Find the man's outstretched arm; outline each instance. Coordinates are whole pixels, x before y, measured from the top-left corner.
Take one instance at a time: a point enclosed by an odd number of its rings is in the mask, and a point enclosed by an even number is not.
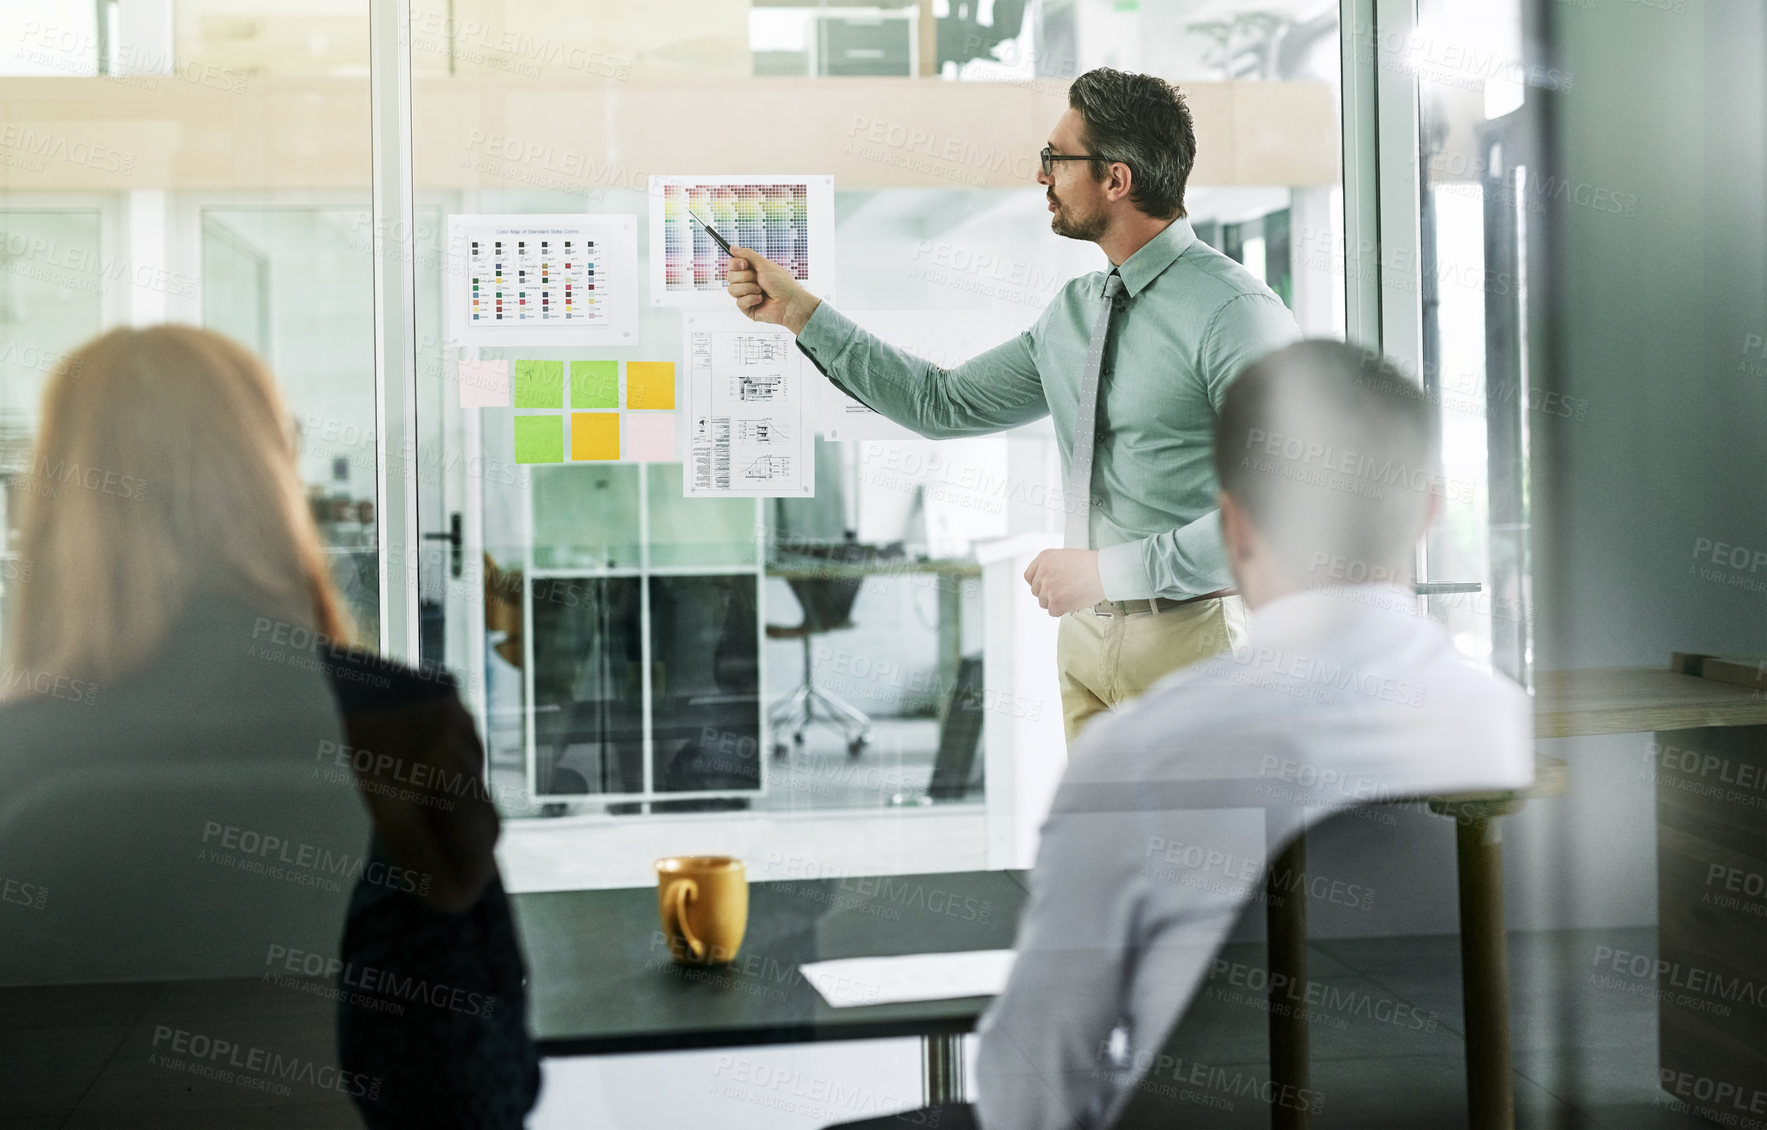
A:
[[[1026,332],[949,370],[894,347],[867,332],[800,285],[787,271],[752,250],[736,247],[730,264],[728,289],[740,310],[752,320],[784,326],[797,336],[799,347],[819,370],[844,391],[880,413],[928,438],[948,438],[989,433],[1020,425],[1048,414],[1031,334]]]

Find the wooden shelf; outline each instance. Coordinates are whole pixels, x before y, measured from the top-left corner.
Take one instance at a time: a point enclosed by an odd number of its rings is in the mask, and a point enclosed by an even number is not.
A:
[[[1767,698],[1747,688],[1653,668],[1594,668],[1537,672],[1535,694],[1536,738],[1550,738],[1767,724]]]
[[[416,190],[532,188],[580,192],[645,189],[650,173],[833,174],[842,190],[893,188],[1033,188],[1037,153],[1066,104],[1066,81],[950,82],[935,78],[709,77],[695,80],[527,79],[498,75],[415,78],[413,147]],[[363,78],[252,77],[240,93],[165,77],[152,86],[105,78],[1,78],[0,189],[15,191],[140,189],[252,191],[331,189],[368,190],[371,166],[369,84]],[[1199,149],[1191,185],[1301,187],[1339,182],[1338,124],[1332,90],[1322,82],[1234,82],[1183,83],[1196,121]]]

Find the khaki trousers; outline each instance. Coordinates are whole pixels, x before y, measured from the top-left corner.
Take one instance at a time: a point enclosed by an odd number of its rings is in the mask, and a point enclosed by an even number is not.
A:
[[[1089,719],[1115,708],[1142,693],[1167,674],[1243,642],[1246,638],[1246,613],[1239,595],[1195,601],[1163,612],[1104,616],[1087,609],[1063,616],[1058,631],[1057,654],[1066,737],[1070,747]]]

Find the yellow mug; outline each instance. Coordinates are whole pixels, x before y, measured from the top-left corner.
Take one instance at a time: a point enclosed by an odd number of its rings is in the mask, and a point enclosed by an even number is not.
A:
[[[658,859],[655,864],[658,875],[658,905],[663,935],[675,963],[685,965],[719,965],[733,961],[745,935],[748,913],[748,888],[744,864],[738,858],[719,856],[689,856]]]

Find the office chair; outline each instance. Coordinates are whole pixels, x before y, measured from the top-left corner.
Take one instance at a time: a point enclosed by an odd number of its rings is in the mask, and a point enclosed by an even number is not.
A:
[[[815,685],[812,643],[816,636],[853,627],[850,615],[865,576],[853,566],[863,567],[884,556],[876,547],[849,542],[791,546],[791,555],[809,566],[804,575],[786,577],[803,610],[803,621],[796,625],[766,625],[768,639],[796,639],[803,642],[804,682],[791,694],[773,705],[768,712],[769,724],[775,736],[791,731],[793,744],[803,746],[805,730],[814,721],[824,721],[841,734],[851,758],[860,756],[870,739],[870,717],[840,697]],[[789,747],[776,736],[772,749],[775,757],[785,757]],[[826,575],[817,575],[817,563],[828,566]]]

